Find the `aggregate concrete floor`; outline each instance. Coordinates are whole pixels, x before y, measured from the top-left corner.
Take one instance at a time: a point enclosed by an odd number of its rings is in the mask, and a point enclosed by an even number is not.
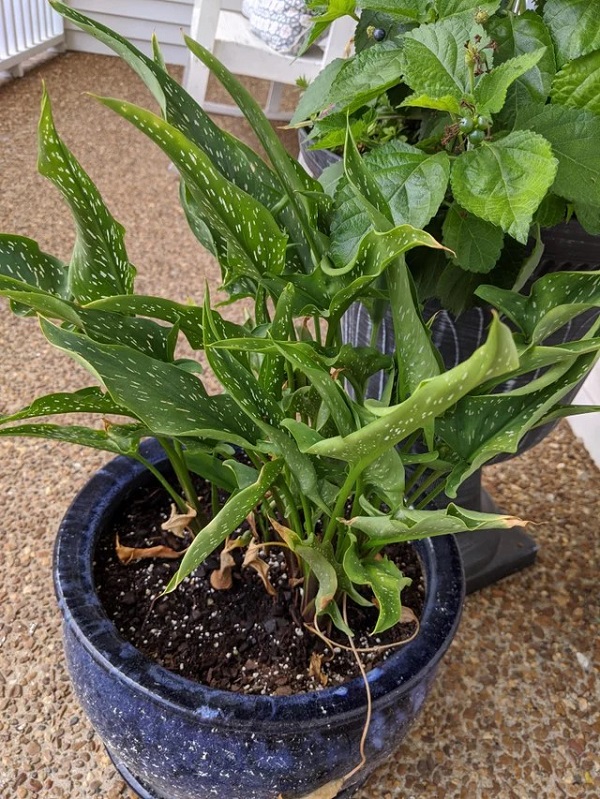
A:
[[[599,554],[600,483],[598,471],[564,422],[543,444],[516,461],[487,470],[486,485],[505,510],[536,522],[532,532],[542,548],[536,566],[468,598],[459,634],[442,665],[433,694],[399,753],[372,777],[358,799],[551,799],[600,797]],[[0,441],[0,565],[0,798],[121,799],[132,796],[113,769],[73,697],[61,657],[60,624],[50,579],[53,533],[74,492],[105,458],[99,453],[32,439]],[[199,298],[205,278],[216,286],[218,269],[196,244],[178,207],[176,180],[164,157],[142,136],[81,93],[88,90],[144,103],[148,98],[134,75],[114,58],[67,53],[0,87],[0,229],[38,238],[44,249],[68,259],[73,240],[70,217],[55,190],[36,173],[36,127],[42,79],[46,80],[61,133],[98,184],[115,217],[127,227],[129,254],[139,271],[138,288],[145,293],[162,293],[175,299]],[[15,320],[3,303],[0,309],[0,413],[16,410],[38,394],[87,385],[86,375],[44,343],[34,321]],[[226,118],[222,123],[251,142],[242,121]]]

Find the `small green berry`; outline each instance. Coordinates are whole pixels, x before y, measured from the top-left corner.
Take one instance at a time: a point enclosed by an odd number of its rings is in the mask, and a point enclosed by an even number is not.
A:
[[[478,129],[476,129],[467,135],[470,143],[475,145],[479,144],[483,142],[485,138],[485,131]]]
[[[476,124],[476,128],[479,130],[486,130],[492,125],[491,119],[485,116],[481,115],[477,117]]]
[[[471,117],[464,117],[459,120],[458,126],[459,124],[459,129],[462,133],[467,134],[471,133],[474,129],[475,126],[474,121]]]

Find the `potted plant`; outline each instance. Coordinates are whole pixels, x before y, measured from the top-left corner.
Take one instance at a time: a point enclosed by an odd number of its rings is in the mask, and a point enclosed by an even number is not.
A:
[[[307,87],[290,124],[310,127],[308,142],[312,148],[343,149],[347,120],[377,183],[390,205],[396,223],[411,222],[440,235],[449,252],[417,257],[412,269],[422,298],[436,297],[444,307],[458,313],[471,305],[476,288],[483,283],[520,291],[534,272],[543,252],[543,232],[575,217],[588,234],[599,234],[600,191],[596,177],[600,167],[600,158],[593,144],[600,132],[598,99],[592,88],[600,53],[597,25],[591,25],[586,9],[578,2],[550,0],[535,10],[499,2],[429,3],[424,0],[386,5],[367,1],[330,4],[313,26],[317,34],[335,17],[361,10],[355,37],[356,55],[333,62]],[[343,262],[352,241],[369,223],[348,200],[349,189],[339,186],[333,262]]]
[[[196,237],[217,256],[232,302],[253,300],[252,316],[244,326],[226,320],[205,296],[201,307],[134,293],[134,270],[127,257],[122,232],[92,182],[58,136],[46,94],[41,107],[39,169],[62,193],[76,219],[77,239],[69,265],[45,253],[30,238],[0,235],[0,290],[18,314],[38,315],[45,338],[89,370],[100,386],[38,398],[21,411],[0,420],[0,436],[41,436],[98,448],[120,455],[90,481],[64,517],[55,552],[55,584],[63,617],[67,660],[77,695],[125,779],[143,798],[188,799],[220,795],[261,799],[350,796],[380,760],[393,750],[421,705],[458,622],[463,590],[460,562],[450,532],[514,524],[512,518],[467,511],[455,505],[433,510],[427,507],[443,491],[452,495],[462,480],[498,451],[510,450],[528,429],[565,410],[559,401],[594,363],[600,342],[590,334],[571,344],[550,348],[539,345],[541,334],[577,312],[579,296],[553,276],[540,280],[521,305],[495,288],[490,300],[515,322],[516,333],[494,316],[484,344],[454,369],[444,369],[417,309],[403,254],[414,246],[440,247],[429,233],[387,220],[371,175],[349,139],[344,171],[375,227],[358,242],[353,258],[340,269],[330,259],[331,206],[320,185],[297,168],[250,96],[208,51],[188,40],[191,49],[221,80],[254,128],[271,164],[218,128],[166,72],[156,42],[151,60],[115,33],[56,1],[52,7],[118,51],[144,80],[158,101],[162,116],[118,100],[100,99],[161,146],[181,173],[181,200]],[[175,595],[198,592],[206,612],[246,568],[257,572],[252,590],[289,613],[285,634],[325,643],[325,650],[310,646],[310,670],[322,689],[289,696],[239,694],[182,677],[134,647],[108,617],[98,578],[102,549],[113,559],[136,563],[146,579],[156,571],[156,587],[140,591],[143,617],[160,629],[160,610]],[[378,299],[378,281],[387,281],[398,345],[394,358],[341,342],[340,319],[352,301]],[[118,512],[149,503],[157,485],[172,508],[169,518],[150,523],[160,544],[129,546],[115,526]],[[409,582],[390,547],[410,541],[423,575],[423,608],[419,618],[401,603]],[[359,676],[326,687],[325,651],[348,649]],[[360,649],[391,645],[406,621],[410,641],[366,673]],[[526,392],[500,395],[493,389],[508,376],[535,368],[547,370]],[[205,391],[199,360],[178,354],[178,337],[203,356],[224,390],[216,396]],[[382,369],[389,377],[386,391],[377,402],[364,398],[369,377]],[[46,420],[64,413],[97,414],[99,428]],[[227,649],[223,619],[217,618],[220,669],[229,656],[244,663],[239,651]],[[366,648],[358,645],[355,633],[361,617],[369,626]],[[580,293],[585,294],[598,275],[580,275]],[[408,467],[417,464],[423,479],[405,478]],[[238,612],[233,592],[219,606]],[[123,591],[110,597],[117,606],[130,604]],[[273,586],[278,563],[282,579]]]
[[[596,269],[600,261],[598,226],[600,157],[594,143],[600,132],[599,109],[592,86],[600,54],[596,23],[590,24],[587,8],[576,2],[546,2],[526,11],[525,3],[415,2],[388,4],[365,2],[316,4],[315,36],[339,14],[357,15],[356,55],[331,63],[305,91],[291,124],[300,127],[302,157],[315,175],[328,167],[325,179],[334,185],[333,259],[340,264],[370,222],[356,205],[340,171],[347,122],[396,223],[403,221],[423,226],[446,245],[447,251],[415,251],[406,257],[435,342],[447,366],[461,361],[479,345],[491,311],[479,288],[488,284],[526,295],[534,278],[556,271]],[[462,541],[469,587],[473,590],[534,561],[536,549],[533,539],[516,529],[483,539]],[[378,331],[356,305],[343,320],[346,340],[359,344],[373,339],[384,353],[394,349],[391,318],[380,310]],[[552,333],[546,344],[560,343],[587,330],[597,315],[597,298],[589,297],[590,307],[568,325]],[[461,502],[483,510],[495,507],[482,488],[480,478],[474,477],[461,491]],[[518,452],[538,443],[551,427],[538,428],[523,438]]]

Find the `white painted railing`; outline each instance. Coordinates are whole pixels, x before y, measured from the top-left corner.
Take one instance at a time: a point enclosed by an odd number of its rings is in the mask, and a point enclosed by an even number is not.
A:
[[[0,71],[9,71],[16,75],[22,75],[22,62],[31,57],[52,47],[62,47],[64,42],[64,31],[62,19],[45,0],[0,0]]]

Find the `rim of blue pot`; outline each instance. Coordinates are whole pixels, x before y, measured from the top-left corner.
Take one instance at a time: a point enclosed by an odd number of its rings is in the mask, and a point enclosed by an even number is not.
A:
[[[290,696],[244,695],[208,687],[171,672],[145,656],[123,638],[107,615],[95,591],[93,575],[93,559],[97,540],[129,493],[150,478],[143,464],[121,455],[95,473],[77,495],[62,520],[54,549],[54,581],[56,594],[65,625],[97,663],[131,688],[158,703],[167,703],[177,712],[189,714],[210,724],[216,721],[234,726],[262,723],[272,725],[294,722],[295,727],[331,724],[333,716],[365,714],[366,692],[361,676],[342,685]],[[397,650],[367,674],[374,707],[394,701],[394,694],[410,690],[434,669],[452,641],[459,623],[465,591],[464,577],[460,553],[452,536],[441,536],[414,543],[425,573],[426,592],[419,632],[413,640]],[[158,465],[166,462],[164,453],[156,441],[148,440],[142,444],[143,457]]]

